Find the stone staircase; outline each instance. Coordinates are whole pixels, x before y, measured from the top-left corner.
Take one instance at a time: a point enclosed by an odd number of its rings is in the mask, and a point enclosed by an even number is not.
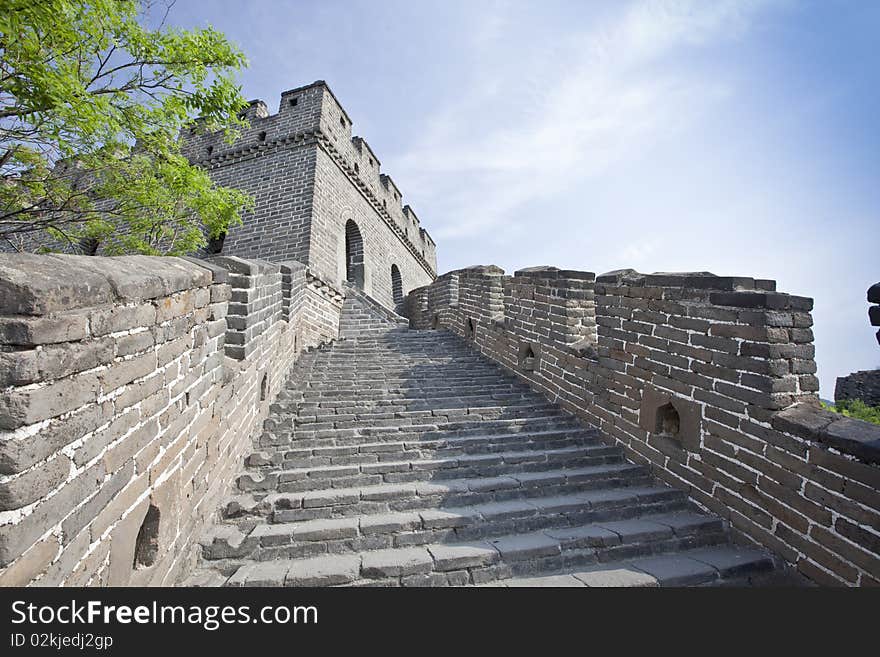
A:
[[[385,334],[389,329],[409,327],[408,320],[382,305],[355,287],[345,283],[344,287],[346,295],[341,312],[340,321],[340,339],[364,337]]]
[[[732,545],[726,523],[688,507],[685,494],[656,482],[645,467],[626,462],[619,447],[605,445],[597,432],[552,404],[447,331],[409,331],[404,320],[359,294],[350,294],[343,309],[339,341],[303,354],[265,423],[264,432],[236,482],[237,493],[224,505],[217,522],[203,539],[201,567],[185,584],[243,586],[382,585],[523,585],[626,586],[760,583],[773,575],[775,562],[766,552]]]

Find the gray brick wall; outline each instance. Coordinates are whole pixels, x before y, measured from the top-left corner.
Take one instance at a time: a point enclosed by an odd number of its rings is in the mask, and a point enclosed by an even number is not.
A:
[[[648,465],[657,476],[688,493],[693,502],[729,520],[742,542],[755,542],[775,551],[810,579],[826,585],[875,585],[880,583],[880,492],[880,427],[826,412],[818,406],[810,299],[775,292],[774,281],[704,275],[643,275],[628,269],[597,278],[589,272],[563,272],[549,268],[526,269],[509,278],[498,267],[476,267],[446,274],[427,287],[414,290],[406,301],[415,328],[449,328],[552,400],[600,429],[608,442],[621,445],[631,460]]]

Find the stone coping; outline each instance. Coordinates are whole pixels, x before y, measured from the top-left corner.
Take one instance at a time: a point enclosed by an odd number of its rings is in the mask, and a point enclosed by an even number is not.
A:
[[[875,424],[847,417],[808,403],[799,403],[776,414],[772,421],[773,428],[825,446],[855,457],[864,462],[876,465],[880,464],[880,425]]]
[[[751,277],[719,276],[710,272],[658,272],[647,274],[631,269],[621,269],[599,275],[596,279],[597,283],[603,283],[616,285],[656,287],[680,287],[694,289],[715,290],[732,292],[737,291],[756,291],[773,292],[776,288],[775,280],[757,279]]]
[[[214,281],[212,268],[178,257],[137,255],[108,257],[57,254],[47,255],[16,253],[12,254],[0,254],[0,315],[44,315],[79,308],[160,298],[183,290],[210,285]]]

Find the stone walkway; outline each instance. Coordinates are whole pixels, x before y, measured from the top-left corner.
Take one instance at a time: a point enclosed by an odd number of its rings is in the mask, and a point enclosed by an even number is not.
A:
[[[218,514],[218,521],[203,540],[202,566],[185,584],[243,586],[374,585],[640,586],[757,583],[773,575],[774,562],[766,552],[733,546],[725,522],[689,508],[684,493],[655,482],[646,468],[626,462],[620,449],[603,443],[596,430],[582,424],[446,331],[409,331],[398,318],[351,294],[344,306],[340,341],[303,354],[265,424],[265,428],[236,483],[237,492]]]

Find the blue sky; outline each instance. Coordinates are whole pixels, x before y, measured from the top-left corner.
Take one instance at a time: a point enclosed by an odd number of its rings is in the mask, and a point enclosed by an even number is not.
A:
[[[354,121],[354,131],[366,139],[436,241],[440,271],[493,262],[508,270],[542,264],[600,272],[627,267],[645,271],[703,271],[777,279],[779,290],[813,297],[817,356],[823,397],[832,397],[835,376],[880,366],[880,351],[867,318],[866,288],[880,279],[880,71],[877,41],[880,30],[880,2],[736,0],[601,2],[446,0],[293,2],[178,0],[168,22],[190,28],[211,23],[241,45],[251,62],[240,78],[247,98],[261,98],[275,111],[281,91],[319,79],[326,79]]]

